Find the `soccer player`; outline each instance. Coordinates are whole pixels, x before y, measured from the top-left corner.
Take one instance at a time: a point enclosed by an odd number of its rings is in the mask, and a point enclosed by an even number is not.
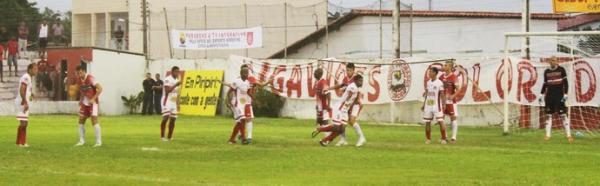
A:
[[[332,110],[330,106],[330,94],[327,90],[330,83],[324,78],[322,78],[324,72],[322,68],[319,68],[314,71],[314,77],[318,80],[314,87],[316,95],[316,109],[317,117],[316,122],[319,126],[323,126],[328,124],[328,120],[332,117]]]
[[[447,100],[446,105],[446,109],[444,110],[444,114],[450,117],[451,122],[451,126],[452,136],[450,142],[452,143],[456,143],[458,126],[457,128],[457,119],[458,113],[456,101],[455,97],[458,91],[459,87],[457,83],[457,76],[454,72],[454,60],[446,62],[443,68],[445,72],[440,76],[440,80],[443,82],[444,86],[445,93]]]
[[[354,82],[350,83],[346,88],[341,98],[337,103],[334,110],[335,114],[334,115],[333,124],[324,125],[319,127],[313,131],[312,136],[315,137],[318,133],[323,132],[331,132],[329,135],[319,141],[322,146],[326,146],[339,135],[344,133],[346,124],[349,122],[349,118],[352,114],[352,110],[355,105],[359,104],[360,95],[360,91],[359,91],[363,84],[363,77],[360,75],[356,75],[354,78]]]
[[[567,115],[567,109],[565,103],[568,97],[567,95],[568,91],[568,83],[566,71],[564,68],[558,65],[558,59],[554,56],[549,59],[550,67],[544,71],[544,83],[542,87],[541,94],[539,97],[539,101],[541,102],[543,97],[545,105],[544,107],[546,114],[547,118],[545,127],[546,131],[545,140],[550,140],[551,136],[552,122],[552,117],[554,113],[559,114],[562,120],[568,142],[571,143],[573,142],[573,138],[570,130],[569,119]]]
[[[171,75],[165,78],[163,84],[163,95],[161,100],[162,112],[163,117],[161,123],[161,141],[171,141],[173,133],[178,112],[180,107],[179,100],[179,87],[181,83],[178,78],[180,74],[179,67],[173,66],[171,70]],[[169,129],[167,138],[165,138],[165,130],[167,122],[169,123]]]
[[[23,75],[20,79],[20,83],[18,89],[18,94],[15,100],[16,105],[18,110],[16,117],[20,124],[18,127],[17,134],[16,145],[19,147],[28,147],[26,140],[26,129],[28,125],[28,120],[30,107],[33,100],[33,90],[32,77],[36,77],[38,70],[37,65],[34,63],[28,65],[27,69],[27,73]]]
[[[444,116],[443,111],[446,110],[446,99],[444,91],[444,84],[437,77],[439,70],[436,68],[431,68],[428,75],[430,79],[426,84],[425,100],[421,108],[423,112],[423,120],[426,126],[426,144],[431,144],[431,121],[435,118],[440,126],[441,138],[440,144],[447,144],[446,133],[446,128],[444,122]]]
[[[91,117],[92,122],[95,132],[96,143],[95,143],[94,147],[98,147],[102,146],[101,133],[101,128],[98,120],[99,108],[99,97],[102,92],[102,86],[96,82],[94,77],[90,74],[87,73],[85,67],[79,65],[76,69],[78,77],[77,80],[79,87],[81,97],[80,101],[79,124],[79,133],[80,141],[74,146],[81,146],[85,144],[85,127],[84,125],[87,119]]]
[[[252,87],[251,83],[248,79],[249,73],[249,68],[241,68],[240,73],[240,77],[236,78],[230,85],[230,90],[227,95],[227,105],[234,113],[235,124],[231,135],[228,141],[229,144],[236,144],[235,138],[239,133],[241,136],[241,140],[242,144],[248,144],[246,137],[246,123],[249,118],[253,118],[253,113],[251,107],[251,99],[250,92]]]
[[[362,104],[359,97],[358,104],[353,105],[349,113],[350,114],[349,118],[349,124],[354,128],[356,133],[359,137],[358,142],[357,140],[356,146],[360,146],[364,145],[367,141],[357,120],[358,115],[362,108]],[[332,90],[343,89],[355,81],[355,65],[352,63],[348,63],[346,66],[346,75],[343,80],[342,84],[338,84],[328,89]],[[341,134],[341,139],[335,146],[342,146],[348,144],[346,139],[345,132]]]

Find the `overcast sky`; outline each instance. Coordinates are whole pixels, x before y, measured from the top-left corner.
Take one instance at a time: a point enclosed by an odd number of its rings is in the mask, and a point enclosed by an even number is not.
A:
[[[522,0],[432,0],[434,10],[457,10],[480,11],[497,11],[520,12],[522,7]],[[38,8],[48,7],[55,10],[59,10],[63,12],[71,9],[71,0],[29,0],[32,1],[38,1]],[[378,2],[378,0],[329,0],[329,2],[349,8],[358,7],[363,7],[371,5]],[[531,0],[531,4],[532,12],[552,12],[552,0]],[[414,3],[415,9],[428,9],[428,0],[402,0],[400,1],[407,4]],[[384,0],[384,2],[391,2],[391,0]]]

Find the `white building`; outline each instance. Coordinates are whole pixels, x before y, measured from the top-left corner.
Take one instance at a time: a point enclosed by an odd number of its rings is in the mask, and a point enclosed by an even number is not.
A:
[[[254,49],[242,50],[173,51],[173,58],[225,58],[231,54],[260,58],[266,57],[324,26],[326,22],[327,2],[322,0],[203,0],[147,0],[148,14],[148,51],[150,59],[166,58],[171,56],[167,29],[194,29],[200,30],[213,29],[225,29],[263,26],[263,47]],[[125,30],[126,39],[125,48],[133,52],[143,53],[142,0],[72,0],[73,7],[72,40],[73,46],[115,48],[113,33],[119,25]]]
[[[428,57],[445,56],[494,56],[501,55],[504,48],[504,32],[521,32],[521,13],[491,12],[439,11],[414,11],[412,29],[412,52],[414,56]],[[301,40],[288,46],[288,58],[323,58],[327,57],[350,58],[379,58],[380,45],[379,14],[382,14],[383,32],[383,58],[393,58],[392,27],[392,10],[354,10],[329,24],[328,42],[326,38],[324,29],[315,32]],[[567,17],[561,14],[553,14],[541,13],[532,15],[530,31],[557,31],[558,21]],[[409,12],[401,11],[401,51],[403,58],[410,54],[410,24]],[[521,46],[519,42],[512,42],[509,48],[518,50]],[[537,47],[548,47],[543,50],[554,50],[555,45],[548,45],[542,46],[531,44]],[[282,58],[283,50],[270,56],[272,58]]]

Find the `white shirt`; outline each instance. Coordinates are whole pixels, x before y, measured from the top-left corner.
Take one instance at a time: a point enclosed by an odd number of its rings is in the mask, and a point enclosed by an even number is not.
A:
[[[344,112],[347,112],[354,104],[358,104],[358,99],[359,89],[355,83],[350,83],[345,89],[343,94],[340,99],[337,103],[335,108],[336,108]]]
[[[26,99],[26,102],[29,103],[32,101],[32,95],[33,87],[31,77],[28,73],[26,73],[20,78],[20,82],[17,91],[17,96],[15,100],[15,102],[17,105],[21,105],[22,99],[20,93],[22,86],[26,86],[26,91],[25,95]]]
[[[427,90],[426,94],[425,107],[429,108],[433,108],[437,110],[438,111],[442,111],[442,104],[441,95],[444,91],[444,86],[443,82],[438,79],[434,80],[431,80],[427,81]]]
[[[163,97],[162,99],[164,104],[167,101],[176,102],[177,100],[178,95],[179,91],[179,86],[175,87],[171,92],[166,92],[166,87],[174,87],[179,81],[178,79],[172,78],[174,77],[170,75],[163,80]]]
[[[46,23],[45,27],[42,23],[40,26],[39,34],[39,38],[47,38],[48,36],[48,26]]]
[[[235,101],[233,105],[236,106],[251,104],[252,100],[251,96],[249,95],[249,91],[252,87],[252,84],[247,80],[249,79],[244,80],[243,81],[241,77],[239,77],[235,79],[231,85],[231,88],[235,90],[235,96],[234,94]]]

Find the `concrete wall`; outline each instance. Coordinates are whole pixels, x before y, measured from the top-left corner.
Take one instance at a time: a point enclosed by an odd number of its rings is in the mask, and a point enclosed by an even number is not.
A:
[[[504,32],[520,32],[521,19],[462,18],[415,17],[413,21],[413,51],[424,50],[428,53],[417,53],[413,56],[443,56],[460,54],[466,51],[481,50],[477,55],[500,55],[504,47]],[[329,35],[329,57],[350,58],[370,58],[379,57],[379,45],[380,41],[379,30],[379,18],[375,16],[360,16],[342,26],[339,30],[331,31]],[[314,58],[325,58],[326,54],[325,41],[322,37],[317,48],[317,43],[312,43],[303,47],[298,51],[289,55],[289,58],[299,59]],[[391,17],[383,17],[383,45],[384,57],[389,58],[393,57]],[[557,31],[557,20],[541,20],[533,19],[531,23],[531,31]],[[405,52],[409,51],[409,41],[410,35],[408,18],[401,17],[401,51]],[[548,44],[532,43],[532,51],[555,51],[555,45]],[[510,43],[510,49],[519,49],[521,43],[516,40]]]
[[[31,113],[32,114],[79,114],[79,102],[75,101],[35,101],[30,105]],[[9,101],[4,101],[0,102],[0,116],[16,116],[17,110],[14,100]]]

